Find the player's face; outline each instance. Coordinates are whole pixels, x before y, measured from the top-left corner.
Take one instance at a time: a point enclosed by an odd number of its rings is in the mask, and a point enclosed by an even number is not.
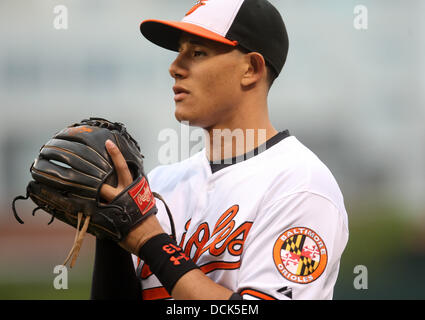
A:
[[[175,84],[173,88],[176,107],[175,116],[178,121],[187,121],[192,125],[206,129],[223,126],[228,127],[234,117],[236,117],[237,105],[240,100],[241,91],[241,77],[243,73],[243,53],[229,46],[194,36],[184,34],[180,41],[180,49],[177,57],[171,65],[169,70],[171,75],[175,80]]]

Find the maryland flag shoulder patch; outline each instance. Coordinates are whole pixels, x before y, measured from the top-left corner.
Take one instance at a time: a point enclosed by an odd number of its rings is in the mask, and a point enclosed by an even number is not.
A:
[[[273,256],[274,262],[278,270],[283,277],[292,282],[303,284],[310,283],[318,278],[325,270],[328,256],[326,247],[324,242],[318,234],[309,228],[299,227],[295,227],[287,230],[279,236],[274,245],[273,252]]]

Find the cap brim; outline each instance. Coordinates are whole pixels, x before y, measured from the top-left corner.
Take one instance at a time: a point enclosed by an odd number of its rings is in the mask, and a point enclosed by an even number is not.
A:
[[[185,22],[153,20],[146,20],[141,23],[140,28],[141,33],[150,41],[157,45],[170,50],[178,51],[179,47],[179,40],[182,32],[185,32],[204,38],[232,46],[236,46],[238,41],[232,41],[218,34],[197,25]]]

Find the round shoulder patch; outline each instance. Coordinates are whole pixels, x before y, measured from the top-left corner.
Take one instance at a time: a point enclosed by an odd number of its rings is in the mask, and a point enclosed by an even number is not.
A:
[[[274,244],[273,253],[274,262],[278,270],[284,278],[292,282],[303,284],[310,283],[318,278],[323,272],[327,264],[327,250],[325,244],[321,238],[317,233],[310,229],[302,227],[294,227],[283,232]]]

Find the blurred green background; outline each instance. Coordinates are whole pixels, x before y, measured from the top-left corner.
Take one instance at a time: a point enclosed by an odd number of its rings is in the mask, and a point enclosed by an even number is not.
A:
[[[318,0],[283,1],[272,1],[284,17],[290,37],[290,50],[286,66],[270,92],[270,113],[273,124],[280,130],[287,129],[320,157],[333,172],[343,192],[349,219],[350,239],[342,257],[340,272],[334,295],[334,299],[425,299],[425,293],[425,104],[425,1],[417,0],[356,1]],[[2,0],[0,4],[0,111],[0,299],[89,299],[95,240],[90,235],[86,238],[76,266],[68,271],[68,290],[56,290],[53,286],[55,266],[62,263],[73,242],[74,230],[57,221],[48,227],[49,216],[41,211],[31,218],[31,201],[17,203],[24,224],[20,225],[14,220],[10,207],[13,197],[23,193],[30,177],[29,168],[40,147],[48,137],[64,126],[90,116],[99,116],[123,122],[142,146],[147,172],[159,164],[158,152],[163,142],[158,137],[162,129],[181,130],[173,115],[172,81],[167,68],[176,54],[155,47],[140,35],[138,28],[141,21],[148,18],[180,19],[193,4],[193,0],[171,1],[128,0],[124,2],[110,0],[74,1]],[[360,4],[368,8],[368,27],[365,31],[354,28],[354,8]],[[56,5],[64,5],[68,10],[68,29],[58,30],[53,27]],[[354,268],[360,265],[367,266],[368,290],[356,290]]]

